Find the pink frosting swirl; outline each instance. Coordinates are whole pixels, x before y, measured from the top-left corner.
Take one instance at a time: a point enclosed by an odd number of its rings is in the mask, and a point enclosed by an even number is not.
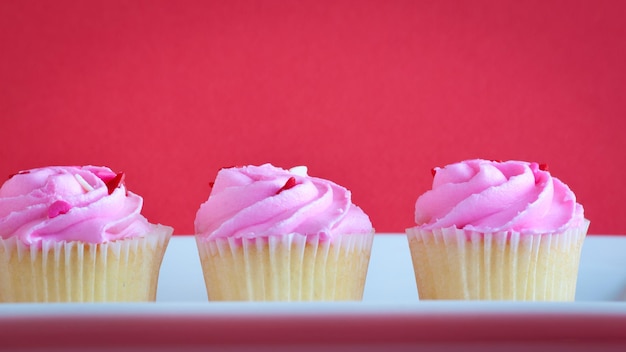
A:
[[[369,217],[357,206],[352,204],[350,191],[330,181],[306,175],[306,167],[297,167],[289,171],[267,164],[259,166],[250,166],[221,169],[218,173],[208,200],[202,204],[196,215],[195,230],[197,234],[207,239],[231,237],[236,238],[244,238],[263,237],[296,233],[304,235],[319,235],[321,239],[328,239],[339,234],[370,234],[373,230]]]
[[[140,196],[127,191],[123,183],[123,173],[116,174],[106,167],[86,166],[55,167],[39,168],[21,172],[10,177],[0,188],[0,237],[4,239],[16,236],[27,245],[40,244],[42,240],[69,241],[80,241],[90,243],[100,243],[142,235],[150,231],[154,225],[148,223],[147,219],[140,214],[143,200]]]
[[[560,180],[551,176],[543,165],[519,161],[500,162],[476,159],[452,164],[442,168],[435,168],[432,188],[417,199],[415,206],[415,220],[419,228],[428,230],[452,227],[481,232],[515,231],[528,234],[559,233],[584,222],[583,207],[577,203],[574,193]]]

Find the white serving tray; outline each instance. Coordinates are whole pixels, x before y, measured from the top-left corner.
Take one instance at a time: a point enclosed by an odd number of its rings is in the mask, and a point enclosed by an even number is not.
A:
[[[375,237],[363,302],[309,303],[208,303],[194,239],[190,236],[176,236],[171,241],[163,261],[156,303],[126,304],[0,304],[0,349],[26,351],[41,350],[138,351],[211,350],[244,351],[350,351],[408,350],[431,351],[473,350],[492,351],[524,351],[534,348],[547,351],[626,351],[626,304],[623,300],[626,283],[626,236],[587,236],[581,260],[576,303],[472,302],[450,301],[418,302],[406,237],[401,234],[382,234]]]

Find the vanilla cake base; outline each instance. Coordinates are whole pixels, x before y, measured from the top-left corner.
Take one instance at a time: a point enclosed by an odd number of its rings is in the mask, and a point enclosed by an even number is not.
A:
[[[480,233],[452,228],[432,231],[427,231],[413,228],[406,230],[420,299],[475,300],[563,301],[573,301],[575,297],[576,285],[581,250],[589,223],[587,220],[581,227],[569,230],[563,233],[530,235],[514,232]]]
[[[196,236],[209,301],[327,301],[358,300],[362,299],[374,234],[361,234],[337,236],[331,240],[321,240],[316,236],[304,236],[296,234],[264,237],[252,239],[219,239],[206,241]]]

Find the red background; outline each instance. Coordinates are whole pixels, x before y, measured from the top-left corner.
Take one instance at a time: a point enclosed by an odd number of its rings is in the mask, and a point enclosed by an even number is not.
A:
[[[378,232],[401,232],[413,223],[414,199],[431,186],[430,168],[469,158],[516,159],[548,163],[553,174],[571,186],[592,222],[591,234],[626,234],[626,222],[622,221],[626,191],[625,132],[626,94],[626,1],[82,1],[0,1],[0,9],[0,175],[34,167],[57,164],[96,164],[127,172],[128,188],[145,197],[144,214],[152,221],[172,225],[178,234],[192,233],[195,211],[209,195],[209,184],[220,166],[269,163],[284,167],[305,164],[312,175],[330,179],[352,190],[354,201],[369,214]]]

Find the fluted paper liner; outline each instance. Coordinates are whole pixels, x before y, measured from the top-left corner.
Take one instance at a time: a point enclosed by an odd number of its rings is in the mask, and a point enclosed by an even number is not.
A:
[[[358,300],[362,299],[374,233],[370,234],[353,234],[336,236],[331,240],[322,240],[317,236],[306,236],[295,234],[244,239],[223,238],[211,240],[206,240],[200,236],[196,236],[198,250],[201,261],[209,301],[327,301]]]
[[[0,302],[97,302],[152,301],[156,300],[156,291],[159,271],[163,256],[173,230],[171,227],[156,225],[154,230],[143,237],[125,239],[99,244],[85,243],[77,241],[62,242],[52,241],[43,241],[40,247],[25,245],[15,237],[0,240]]]
[[[586,220],[581,226],[558,234],[544,234],[530,235],[512,231],[491,233],[482,233],[452,228],[429,231],[416,228],[406,229],[420,299],[481,300],[556,301],[574,301],[581,249],[590,222]]]

